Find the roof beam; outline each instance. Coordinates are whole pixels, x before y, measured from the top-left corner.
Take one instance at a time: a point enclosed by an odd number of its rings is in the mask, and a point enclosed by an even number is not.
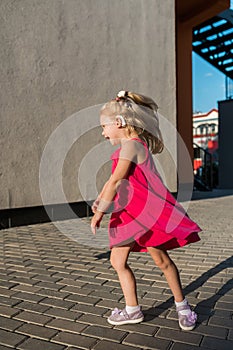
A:
[[[230,1],[228,0],[188,0],[190,1],[184,0],[176,0],[177,10],[179,21],[193,27],[206,20],[210,18],[223,11],[230,6]]]

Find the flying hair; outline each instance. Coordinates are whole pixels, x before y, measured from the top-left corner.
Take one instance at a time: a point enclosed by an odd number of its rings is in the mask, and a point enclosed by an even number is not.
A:
[[[126,125],[125,127],[129,130],[129,133],[136,131],[140,138],[145,141],[148,147],[153,154],[161,153],[164,147],[162,136],[159,126],[158,112],[158,107],[154,100],[149,97],[136,93],[128,91],[121,91],[117,94],[116,98],[104,104],[101,110],[101,113],[105,113],[110,116],[117,117],[115,116],[120,115],[124,118]]]

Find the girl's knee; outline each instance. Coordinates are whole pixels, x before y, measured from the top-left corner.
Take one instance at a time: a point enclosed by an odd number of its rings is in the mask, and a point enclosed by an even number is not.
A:
[[[125,269],[126,265],[126,262],[121,260],[115,256],[111,256],[111,257],[110,261],[112,266],[116,271],[121,271],[119,270]]]
[[[110,261],[112,266],[116,271],[120,271],[126,269],[127,267],[127,261],[129,252],[121,249],[117,250],[117,247],[115,251],[114,249],[111,254]]]
[[[148,250],[152,257],[157,267],[158,267],[163,271],[167,269],[168,268],[174,264],[170,258],[167,253],[161,250],[153,248],[148,249]]]
[[[156,264],[162,271],[165,271],[166,270],[173,265],[173,264],[171,260],[164,260],[163,259],[159,260]]]

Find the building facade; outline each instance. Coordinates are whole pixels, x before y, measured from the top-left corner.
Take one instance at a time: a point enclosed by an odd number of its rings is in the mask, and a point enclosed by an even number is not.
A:
[[[218,118],[218,111],[217,109],[213,109],[207,113],[197,113],[193,115],[193,139],[194,143],[212,153],[218,149],[218,127],[219,123]]]
[[[195,181],[198,178],[206,183],[206,188],[218,187],[218,179],[219,157],[219,150],[218,152],[219,144],[219,135],[218,137],[219,129],[219,118],[217,109],[213,109],[206,113],[197,113],[193,115],[193,140],[194,158],[193,165],[194,169]]]

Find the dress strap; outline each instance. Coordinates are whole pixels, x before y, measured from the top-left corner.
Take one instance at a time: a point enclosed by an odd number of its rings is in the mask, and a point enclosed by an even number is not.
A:
[[[140,137],[137,137],[130,139],[133,140],[137,141],[141,143],[145,146],[147,147],[147,146],[146,142],[139,138]]]
[[[137,141],[141,144],[142,144],[146,152],[146,156],[144,161],[140,163],[137,164],[140,165],[144,164],[147,160],[149,156],[149,150],[147,145],[145,141],[144,141],[138,137],[133,138],[130,140],[134,140]]]
[[[131,138],[131,140],[136,140],[140,142],[145,142],[138,137],[133,137],[135,138]]]

